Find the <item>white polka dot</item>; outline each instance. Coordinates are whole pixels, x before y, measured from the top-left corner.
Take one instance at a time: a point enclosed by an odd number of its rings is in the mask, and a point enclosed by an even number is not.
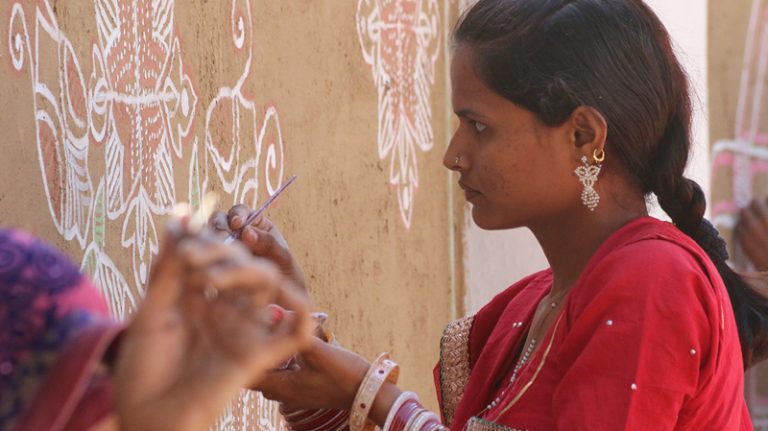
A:
[[[631,389],[632,391],[636,391],[637,390],[637,386],[634,382],[632,385],[631,383]]]
[[[611,326],[613,325],[613,321],[611,320],[607,320],[606,323],[607,326]]]
[[[691,349],[690,351],[690,355],[693,356],[694,356],[698,353],[697,352],[695,349]]]

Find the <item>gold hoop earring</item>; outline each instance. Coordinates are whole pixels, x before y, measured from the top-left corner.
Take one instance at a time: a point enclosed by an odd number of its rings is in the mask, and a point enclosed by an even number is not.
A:
[[[605,150],[601,148],[602,149],[595,149],[593,152],[593,160],[597,163],[602,163],[605,159],[606,155],[605,154]]]

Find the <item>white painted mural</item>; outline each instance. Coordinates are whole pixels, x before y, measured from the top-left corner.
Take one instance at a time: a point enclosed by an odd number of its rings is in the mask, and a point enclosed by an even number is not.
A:
[[[378,97],[378,156],[380,160],[389,159],[389,181],[396,189],[401,218],[406,228],[411,226],[416,191],[419,185],[418,160],[419,152],[428,152],[435,146],[432,119],[431,93],[435,78],[436,63],[441,47],[441,11],[437,0],[359,0],[357,10],[357,30],[364,60],[370,66]]]
[[[201,106],[194,85],[186,69],[178,35],[174,32],[175,0],[93,0],[97,33],[89,59],[77,58],[75,47],[61,29],[49,1],[42,0],[34,5],[12,2],[7,48],[19,80],[30,77],[40,172],[51,218],[58,232],[83,250],[82,267],[101,287],[115,316],[122,319],[135,309],[142,296],[152,259],[158,250],[158,221],[181,201],[188,201],[195,209],[212,184],[226,196],[224,205],[242,201],[255,206],[261,193],[271,193],[280,186],[283,176],[283,144],[277,107],[271,103],[262,108],[243,93],[243,84],[251,76],[253,19],[249,0],[232,0],[228,2],[231,37],[237,53],[246,59],[237,81],[223,84],[207,106]],[[232,404],[217,429],[261,429],[275,431],[284,429],[273,403],[266,402],[259,394],[244,391],[240,399]],[[107,252],[108,247],[130,250],[131,267],[120,267]],[[196,136],[193,126],[201,109],[205,112],[204,137]],[[177,182],[176,170],[182,160],[189,160],[189,178]],[[105,166],[97,171],[88,167],[95,164]],[[81,65],[92,70],[88,75]]]

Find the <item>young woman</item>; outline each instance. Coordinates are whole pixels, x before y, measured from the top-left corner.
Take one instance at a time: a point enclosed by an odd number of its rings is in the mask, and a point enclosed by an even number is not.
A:
[[[97,290],[70,260],[46,244],[22,232],[0,229],[0,429],[17,431],[208,430],[232,397],[244,386],[258,381],[264,373],[310,341],[312,331],[305,296],[291,292],[274,265],[252,256],[241,247],[230,247],[204,233],[193,235],[181,229],[173,229],[156,260],[145,301],[127,326],[112,320],[107,316],[107,307]],[[293,311],[286,315],[267,304],[277,303]],[[276,321],[277,312],[285,318]]]
[[[690,149],[691,104],[686,76],[675,56],[665,27],[642,0],[479,0],[455,28],[452,66],[453,108],[461,122],[444,157],[445,166],[458,173],[475,222],[485,229],[529,228],[540,242],[551,267],[511,285],[475,315],[452,323],[445,331],[440,362],[435,370],[442,418],[423,410],[413,393],[403,392],[385,378],[395,366],[381,358],[370,364],[346,350],[319,342],[300,358],[298,368],[273,374],[258,386],[267,396],[282,401],[289,422],[296,430],[364,429],[366,418],[387,430],[425,431],[448,427],[454,430],[751,430],[743,393],[743,370],[763,358],[768,350],[768,302],[729,269],[724,244],[711,224],[703,219],[706,198],[698,185],[683,176]],[[289,274],[296,266],[270,222],[264,219],[243,237],[255,253],[270,256]],[[646,199],[653,192],[673,223],[659,221],[647,216]],[[220,214],[214,221],[219,227],[239,228],[248,209],[234,208],[226,221]]]

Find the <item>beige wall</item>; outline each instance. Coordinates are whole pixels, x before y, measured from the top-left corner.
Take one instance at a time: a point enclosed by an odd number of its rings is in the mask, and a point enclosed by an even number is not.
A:
[[[198,202],[205,191],[216,191],[225,207],[241,200],[256,205],[293,173],[300,178],[270,211],[303,265],[317,308],[330,312],[330,325],[344,344],[368,357],[387,350],[402,364],[401,386],[418,391],[430,407],[436,407],[431,370],[437,359],[441,329],[455,313],[459,251],[453,239],[462,221],[453,215],[452,183],[440,162],[450,128],[446,81],[445,32],[456,5],[435,0],[334,1],[72,0],[12,0],[0,5],[0,151],[0,225],[26,228],[63,248],[98,280],[118,316],[128,314],[140,298],[165,215],[177,202]],[[236,430],[252,424],[269,430],[276,427],[271,407],[249,394],[234,406],[219,428]]]

